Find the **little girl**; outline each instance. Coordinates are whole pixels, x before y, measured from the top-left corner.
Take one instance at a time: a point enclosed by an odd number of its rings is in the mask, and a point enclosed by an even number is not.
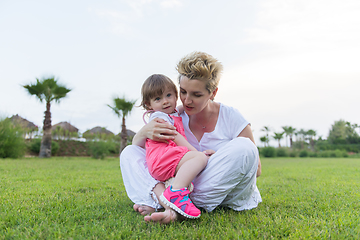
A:
[[[168,143],[155,141],[150,139],[146,140],[146,160],[150,174],[157,180],[164,182],[170,178],[175,177],[171,185],[167,187],[160,197],[161,201],[168,206],[184,216],[190,218],[196,218],[200,217],[201,213],[190,200],[188,187],[194,178],[206,167],[208,158],[207,154],[213,153],[212,149],[204,152],[200,152],[187,142],[184,131],[182,120],[176,109],[176,104],[178,96],[176,87],[172,80],[165,76],[160,74],[155,74],[147,78],[142,87],[142,100],[141,104],[147,111],[151,113],[149,122],[155,118],[161,118],[175,126],[178,133],[173,141],[170,140]]]

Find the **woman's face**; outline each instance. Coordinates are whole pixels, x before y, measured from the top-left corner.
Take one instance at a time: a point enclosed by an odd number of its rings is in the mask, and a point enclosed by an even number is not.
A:
[[[211,99],[215,96],[216,92],[216,90],[212,93],[210,94],[206,88],[206,84],[203,82],[199,80],[194,79],[190,79],[184,76],[181,76],[179,83],[180,87],[180,100],[182,101],[185,112],[189,115],[193,115],[198,113],[202,111],[207,105],[210,100]]]

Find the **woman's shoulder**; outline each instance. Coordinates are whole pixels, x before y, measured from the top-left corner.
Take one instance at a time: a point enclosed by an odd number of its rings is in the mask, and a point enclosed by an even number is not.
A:
[[[229,106],[222,104],[220,104],[220,106],[219,121],[218,121],[220,128],[224,131],[225,131],[226,135],[233,139],[233,138],[237,137],[240,133],[249,123],[243,116],[236,107]]]
[[[219,114],[222,115],[227,116],[235,114],[239,114],[241,115],[239,110],[238,109],[231,106],[226,105],[222,103],[218,103],[220,104],[220,109]]]

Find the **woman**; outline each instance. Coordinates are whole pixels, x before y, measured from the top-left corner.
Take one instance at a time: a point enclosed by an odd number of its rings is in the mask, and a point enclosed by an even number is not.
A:
[[[197,150],[214,149],[215,153],[209,158],[207,166],[193,181],[196,186],[190,196],[195,205],[210,212],[220,205],[226,206],[238,211],[255,208],[262,200],[256,185],[256,177],[261,175],[261,165],[250,125],[236,109],[213,101],[216,95],[222,69],[221,63],[210,55],[202,52],[194,52],[181,59],[177,66],[179,74],[180,96],[184,110],[181,114],[187,139]],[[154,221],[162,223],[168,223],[178,219],[176,213],[165,205],[165,212],[154,212],[160,207],[158,199],[165,188],[163,183],[152,178],[147,169],[144,146],[147,138],[159,141],[173,140],[176,132],[173,126],[159,119],[155,119],[143,127],[135,136],[133,140],[133,145],[126,147],[120,155],[120,165],[124,183],[128,196],[134,203],[134,210],[145,216],[145,221]]]

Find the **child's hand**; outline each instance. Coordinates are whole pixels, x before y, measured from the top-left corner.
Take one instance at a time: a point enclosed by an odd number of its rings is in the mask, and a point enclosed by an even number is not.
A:
[[[215,151],[211,149],[209,149],[202,152],[204,153],[204,154],[209,157],[215,153]]]

